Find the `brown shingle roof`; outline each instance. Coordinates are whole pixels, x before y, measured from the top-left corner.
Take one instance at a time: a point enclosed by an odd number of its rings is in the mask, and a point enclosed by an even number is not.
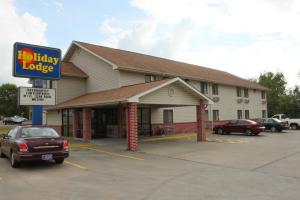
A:
[[[79,45],[87,49],[97,55],[103,58],[116,65],[119,69],[124,70],[134,71],[146,73],[159,74],[166,76],[178,76],[184,78],[196,80],[200,80],[234,86],[239,86],[256,89],[267,90],[267,88],[260,85],[256,83],[246,80],[234,75],[224,71],[194,65],[162,58],[152,56],[128,51],[110,48],[86,43],[75,41],[74,43]]]
[[[88,76],[87,74],[73,64],[74,63],[62,61],[61,66],[61,72],[62,76],[69,76],[74,77],[87,78]]]
[[[130,97],[134,96],[145,91],[149,90],[169,81],[171,80],[169,79],[166,79],[162,80],[148,83],[138,84],[129,86],[125,86],[120,88],[103,91],[90,93],[74,98],[58,104],[55,106],[47,108],[49,109],[68,108],[75,107],[90,106],[99,104],[103,104],[113,102],[117,102],[126,100]]]

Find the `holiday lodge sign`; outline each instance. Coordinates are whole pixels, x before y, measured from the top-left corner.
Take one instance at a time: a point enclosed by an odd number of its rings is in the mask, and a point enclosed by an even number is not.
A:
[[[14,58],[13,75],[17,77],[35,78],[48,79],[60,79],[61,73],[61,65],[60,67],[61,59],[61,50],[59,49],[39,46],[21,43],[14,43]]]

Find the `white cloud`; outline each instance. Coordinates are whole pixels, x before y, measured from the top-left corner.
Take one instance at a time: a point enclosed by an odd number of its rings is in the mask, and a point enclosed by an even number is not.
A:
[[[296,25],[300,18],[300,1],[286,0],[222,0],[166,0],[162,1],[158,0],[133,0],[131,4],[144,11],[152,18],[162,23],[175,23],[187,18],[201,26],[205,25],[210,26],[217,31],[233,33],[239,32],[243,33],[244,32],[256,35],[259,34],[266,34],[276,32],[291,35],[300,38],[300,27]]]
[[[133,0],[131,4],[146,13],[147,18],[142,21],[134,21],[128,27],[124,28],[116,26],[116,19],[103,22],[102,26],[109,35],[101,44],[105,45],[169,58],[199,65],[215,68],[233,73],[246,78],[258,77],[260,72],[267,71],[281,71],[285,73],[289,86],[300,84],[299,77],[297,77],[300,67],[300,61],[298,58],[298,53],[300,49],[300,26],[297,24],[300,20],[300,1],[286,0],[247,0],[243,1],[237,0],[166,0],[162,1],[156,0]],[[233,36],[237,34],[251,38],[251,42],[238,46],[227,44],[217,41],[202,45],[197,41],[205,40],[208,36],[202,36],[202,31],[206,28],[211,29],[210,35],[210,39],[214,38],[217,40],[220,35],[225,41],[228,35]],[[243,38],[236,38],[234,40],[243,40]]]
[[[55,1],[54,4],[58,12],[59,13],[63,13],[64,11],[64,7],[63,3],[59,1]]]
[[[46,29],[47,25],[43,20],[30,14],[31,13],[26,12],[20,15],[16,13],[16,8],[14,5],[14,1],[10,0],[1,0],[0,3],[1,12],[0,13],[0,36],[1,34],[0,41],[1,50],[0,48],[1,61],[0,84],[10,82],[15,83],[18,85],[27,85],[27,79],[21,78],[16,78],[12,77],[12,67],[13,47],[14,42],[22,42],[35,44],[40,45],[47,45],[47,40],[45,34]]]

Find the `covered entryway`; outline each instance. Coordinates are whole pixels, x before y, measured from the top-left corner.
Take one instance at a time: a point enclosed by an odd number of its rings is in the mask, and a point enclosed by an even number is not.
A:
[[[87,94],[81,97],[75,98],[57,105],[54,109],[63,108],[71,108],[73,111],[73,135],[75,138],[79,128],[78,118],[82,118],[82,135],[84,140],[88,140],[107,137],[126,138],[127,144],[127,149],[134,151],[138,149],[138,139],[139,135],[151,136],[152,131],[151,124],[151,109],[174,107],[196,106],[196,121],[197,141],[205,141],[205,128],[204,121],[205,105],[213,102],[204,95],[179,78],[172,78],[148,83],[138,84],[100,92]],[[79,113],[82,113],[82,117],[79,117]]]

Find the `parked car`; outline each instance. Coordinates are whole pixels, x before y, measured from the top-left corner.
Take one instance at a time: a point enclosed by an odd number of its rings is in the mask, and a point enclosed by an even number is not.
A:
[[[53,160],[59,164],[63,163],[65,158],[69,157],[69,146],[68,141],[61,138],[56,131],[52,128],[40,126],[17,126],[9,131],[9,133],[3,136],[0,140],[0,158],[6,157],[10,159],[11,166],[14,168],[19,167],[21,162],[29,161],[42,160],[46,161]]]
[[[300,119],[292,119],[288,118],[283,114],[275,114],[277,115],[272,116],[272,118],[276,118],[284,122],[287,122],[289,126],[292,130],[296,130],[296,129],[300,128]]]
[[[289,126],[287,122],[283,122],[276,118],[264,118],[260,119],[255,120],[260,124],[264,126],[265,126],[265,130],[270,130],[272,132],[281,132],[283,130],[289,129]]]
[[[5,125],[10,124],[17,124],[21,125],[23,122],[29,120],[23,117],[17,116],[17,115],[13,117],[4,118],[3,122]]]
[[[228,134],[232,132],[239,133],[243,133],[247,135],[257,135],[265,130],[265,127],[258,123],[254,121],[245,119],[240,119],[236,120],[233,120],[225,124],[221,125],[216,125],[213,129],[215,134]]]

